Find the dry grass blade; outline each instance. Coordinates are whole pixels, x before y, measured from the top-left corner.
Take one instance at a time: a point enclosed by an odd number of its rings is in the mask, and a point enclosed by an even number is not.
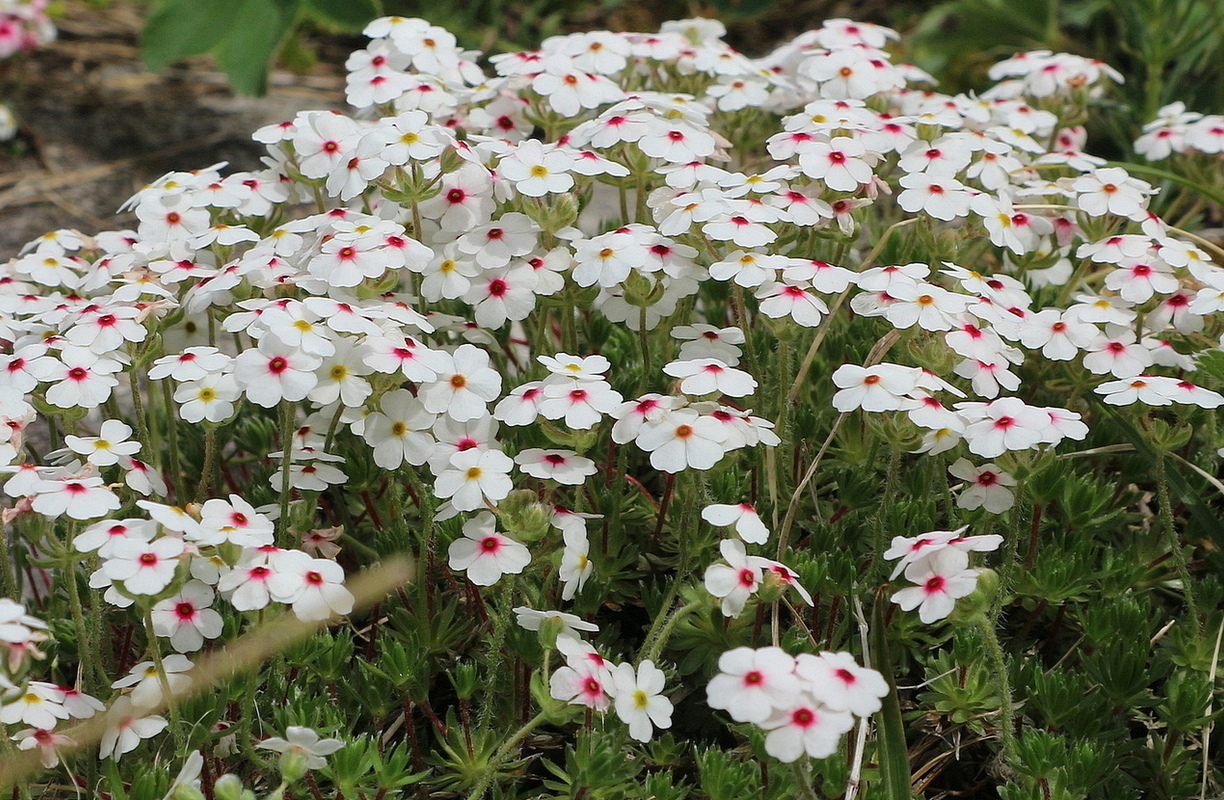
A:
[[[258,626],[223,649],[204,659],[189,673],[193,679],[192,685],[177,696],[185,697],[207,690],[235,675],[249,669],[334,621],[304,622],[287,612],[282,616]],[[347,585],[355,597],[355,609],[364,609],[412,578],[414,570],[411,559],[401,556],[389,560],[354,579]],[[0,797],[26,784],[42,770],[37,751],[31,750],[0,762]],[[63,732],[72,738],[76,745],[60,747],[64,755],[97,745],[107,729],[108,713],[103,712],[76,726]],[[164,698],[162,703],[148,710],[150,716],[164,709],[166,705]]]

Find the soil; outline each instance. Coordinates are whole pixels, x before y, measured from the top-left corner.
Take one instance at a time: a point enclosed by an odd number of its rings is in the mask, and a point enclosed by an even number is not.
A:
[[[320,43],[320,59],[309,74],[274,71],[267,97],[238,98],[208,58],[192,59],[156,75],[139,60],[138,37],[143,6],[130,0],[112,0],[101,6],[69,0],[57,22],[60,37],[53,45],[0,63],[0,101],[8,103],[21,121],[17,140],[0,144],[0,260],[13,256],[23,244],[49,230],[72,227],[87,233],[134,226],[134,216],[115,213],[120,204],[138,189],[168,171],[200,168],[224,161],[233,170],[258,169],[264,148],[249,138],[257,127],[291,118],[302,109],[343,108],[343,62],[348,49],[341,43]]]

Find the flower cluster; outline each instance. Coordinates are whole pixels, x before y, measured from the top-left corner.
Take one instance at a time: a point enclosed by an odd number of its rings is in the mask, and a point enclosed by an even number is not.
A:
[[[353,624],[349,640],[311,661],[334,698],[346,669],[385,647],[399,666],[356,673],[395,701],[374,710],[376,691],[352,690],[380,727],[377,751],[402,725],[413,749],[423,713],[453,757],[485,746],[468,706],[480,694],[479,724],[516,717],[535,698],[553,723],[555,706],[614,711],[638,742],[669,726],[691,692],[664,697],[665,675],[710,675],[708,705],[766,730],[766,751],[783,761],[834,754],[845,731],[877,710],[888,684],[845,652],[787,654],[781,629],[836,651],[848,594],[906,577],[891,600],[929,624],[946,618],[979,581],[968,552],[997,550],[1003,537],[940,530],[883,544],[904,470],[920,492],[947,499],[898,516],[910,530],[956,525],[961,515],[1043,507],[1020,489],[1063,443],[1085,441],[1117,407],[1217,409],[1224,396],[1188,378],[1219,346],[1224,277],[1211,245],[1154,214],[1158,188],[1085,152],[1085,105],[1121,76],[1083,57],[1031,52],[995,66],[996,87],[981,96],[938,94],[921,70],[891,61],[890,29],[835,19],[754,60],[728,47],[715,20],[671,22],[655,33],[576,32],[489,59],[492,75],[445,30],[418,18],[382,17],[365,29],[371,42],[348,59],[346,89],[355,114],[310,110],[253,134],[266,150],[262,169],[225,173],[225,165],[167,174],[128,199],[134,230],[46,233],[0,268],[0,463],[8,524],[23,558],[49,569],[50,590],[68,594],[78,645],[100,638],[75,595],[82,581],[94,592],[89,613],[125,631],[122,651],[81,668],[91,690],[117,689],[101,754],[117,759],[173,723],[153,711],[195,682],[192,658],[267,615],[318,623],[355,613],[345,574],[405,551],[421,566],[417,581]],[[20,747],[53,747],[56,721],[98,710],[81,691],[27,680],[21,671],[45,633],[14,604],[0,606],[0,636],[10,660],[0,721],[33,726]],[[277,721],[289,737],[262,743],[311,764],[336,748],[295,717]],[[865,517],[861,489],[879,454],[888,454],[882,508]],[[252,736],[253,688],[216,722]],[[669,638],[701,643],[674,674]],[[476,779],[479,797],[512,749],[505,745]],[[540,651],[508,634],[510,615],[539,635]],[[595,645],[577,638],[624,609]],[[776,646],[753,649],[768,615]],[[430,694],[445,669],[456,692]],[[808,626],[827,612],[823,642]],[[844,517],[854,533],[834,539]]]
[[[1150,161],[1162,161],[1175,154],[1196,153],[1212,156],[1224,152],[1224,115],[1209,115],[1188,111],[1184,103],[1179,101],[1164,106],[1158,110],[1156,118],[1144,125],[1142,134],[1134,143],[1135,151]]]
[[[754,723],[768,732],[765,741],[766,752],[784,762],[792,762],[804,755],[824,759],[836,752],[841,735],[854,727],[854,717],[868,718],[881,708],[880,699],[888,695],[889,687],[879,672],[859,665],[848,652],[790,655],[778,647],[749,648],[739,647],[724,653],[718,660],[718,673],[706,686],[710,707],[725,710],[734,721]]]
[[[883,557],[888,560],[898,559],[892,574],[893,580],[904,571],[904,577],[915,585],[898,591],[890,598],[908,612],[918,608],[920,619],[925,623],[930,623],[947,617],[955,609],[955,600],[972,594],[977,587],[979,571],[968,567],[968,553],[994,551],[1003,542],[1002,537],[997,535],[964,536],[965,527],[952,531],[933,531],[913,537],[894,537],[890,547]]]
[[[662,694],[665,685],[665,674],[648,658],[635,666],[630,663],[615,664],[601,656],[594,647],[579,639],[574,632],[570,631],[556,638],[557,648],[566,659],[566,664],[552,673],[548,684],[551,697],[569,704],[581,705],[602,712],[611,707],[628,728],[629,736],[638,741],[649,741],[655,728],[666,729],[671,726],[673,703]]]

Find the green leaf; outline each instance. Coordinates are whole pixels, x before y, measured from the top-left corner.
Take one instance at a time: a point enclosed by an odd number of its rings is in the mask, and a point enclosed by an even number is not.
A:
[[[150,69],[158,70],[182,58],[206,52],[221,42],[234,24],[238,10],[244,4],[244,0],[162,0],[149,15],[141,35],[141,50],[143,59]]]
[[[244,0],[234,19],[231,34],[222,42],[216,53],[218,64],[226,73],[235,91],[244,95],[260,96],[266,92],[268,71],[272,60],[281,43],[293,27],[302,0]]]
[[[307,0],[308,11],[321,22],[343,30],[358,31],[364,28],[367,23],[382,15],[381,3],[376,0]]]
[[[1211,350],[1201,355],[1197,358],[1196,363],[1200,371],[1210,376],[1219,385],[1224,386],[1224,351],[1218,350]]]
[[[888,683],[889,692],[882,702],[882,709],[878,712],[877,725],[881,784],[878,792],[873,792],[873,796],[902,800],[912,797],[910,765],[904,725],[901,713],[890,653],[885,619],[888,605],[883,593],[877,593],[872,610],[872,630],[873,668],[880,672]]]

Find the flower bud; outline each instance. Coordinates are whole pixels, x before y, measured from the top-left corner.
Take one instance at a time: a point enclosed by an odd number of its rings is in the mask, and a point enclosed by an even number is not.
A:
[[[506,531],[525,543],[539,540],[547,534],[551,518],[551,510],[537,501],[535,492],[528,490],[515,490],[497,506],[501,512],[501,521]]]
[[[235,774],[225,774],[216,780],[213,787],[214,794],[217,800],[246,800],[255,796],[248,790],[244,789],[241,779]]]
[[[302,779],[307,771],[307,759],[306,754],[295,748],[290,748],[281,755],[278,763],[278,767],[283,779],[288,783],[294,783]]]
[[[449,147],[441,154],[441,172],[445,174],[453,172],[466,163],[464,158],[458,154],[457,150],[453,147]]]
[[[549,233],[554,233],[572,225],[577,219],[579,211],[578,201],[572,193],[562,193],[548,196],[541,202],[526,202],[522,204],[522,209],[525,214]]]
[[[560,618],[554,617],[547,617],[542,621],[538,631],[538,638],[541,645],[545,650],[555,650],[558,636],[562,634],[566,627]]]
[[[973,593],[957,601],[955,609],[949,617],[950,622],[955,625],[970,624],[980,616],[984,616],[992,606],[995,597],[999,589],[999,575],[991,568],[979,568],[977,584]]]
[[[204,800],[204,796],[201,791],[193,786],[185,784],[177,784],[173,789],[169,795],[167,800]]]

